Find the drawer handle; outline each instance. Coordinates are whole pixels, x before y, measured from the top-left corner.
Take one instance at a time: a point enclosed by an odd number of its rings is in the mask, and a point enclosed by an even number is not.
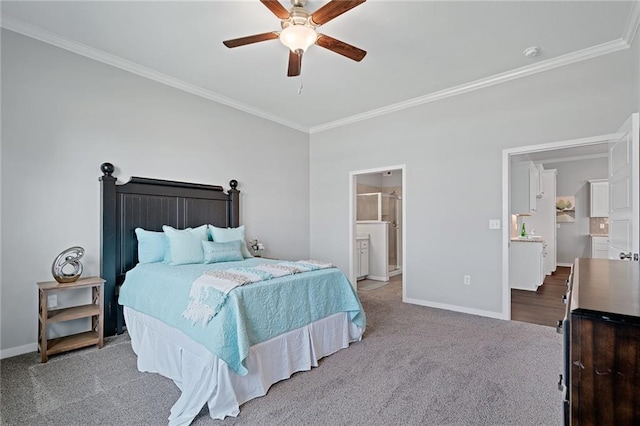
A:
[[[563,320],[558,320],[557,322],[556,331],[557,333],[562,334],[563,332]]]
[[[567,296],[566,294],[562,296],[562,300],[563,304],[566,304],[567,302]]]
[[[621,252],[619,255],[620,260],[629,259],[633,258],[632,257],[632,253],[630,252],[625,254],[624,252]]]

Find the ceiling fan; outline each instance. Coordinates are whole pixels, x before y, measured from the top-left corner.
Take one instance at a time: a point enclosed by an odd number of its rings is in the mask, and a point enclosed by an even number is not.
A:
[[[356,47],[321,33],[316,32],[317,28],[353,8],[365,2],[367,0],[331,0],[313,13],[307,11],[304,7],[307,0],[291,0],[292,7],[289,11],[277,0],[260,0],[281,22],[282,30],[253,35],[224,41],[223,44],[229,48],[239,47],[245,45],[279,38],[283,44],[289,48],[288,77],[300,75],[303,54],[310,45],[315,44],[358,62],[362,60],[367,52]]]

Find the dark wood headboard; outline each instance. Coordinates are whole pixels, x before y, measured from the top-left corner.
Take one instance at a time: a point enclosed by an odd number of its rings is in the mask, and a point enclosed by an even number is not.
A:
[[[138,263],[137,242],[135,228],[139,227],[152,231],[162,231],[162,225],[168,225],[180,229],[208,224],[220,227],[239,227],[239,192],[237,188],[237,181],[231,179],[229,192],[225,192],[222,186],[133,177],[126,184],[116,185],[116,178],[112,176],[115,169],[111,163],[102,163],[101,168],[103,175],[98,179],[101,183],[101,258],[100,275],[105,280],[104,295],[104,335],[111,335],[122,332],[123,319],[117,301],[117,289],[124,281],[125,273]]]

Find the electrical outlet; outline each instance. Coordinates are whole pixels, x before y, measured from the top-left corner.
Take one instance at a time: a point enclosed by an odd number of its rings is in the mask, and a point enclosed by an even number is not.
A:
[[[470,275],[464,275],[464,277],[463,281],[465,285],[470,285],[471,283],[471,279]]]
[[[599,224],[600,229],[604,229],[605,228],[605,224]]]
[[[49,294],[47,298],[47,302],[48,308],[56,308],[57,306],[57,294]]]
[[[500,219],[492,219],[490,220],[489,221],[489,229],[500,229]]]

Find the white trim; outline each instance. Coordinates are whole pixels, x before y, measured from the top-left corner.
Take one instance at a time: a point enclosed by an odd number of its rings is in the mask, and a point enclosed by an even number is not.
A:
[[[640,27],[640,0],[635,0],[632,4],[629,16],[627,20],[622,38],[624,39],[626,43],[630,46],[632,45]]]
[[[299,124],[246,104],[201,87],[162,73],[114,55],[63,37],[11,17],[0,15],[1,26],[6,29],[80,55],[129,72],[134,74],[200,97],[234,108],[244,112],[291,128],[306,133],[310,132],[308,128]]]
[[[575,161],[604,158],[608,158],[608,153],[601,153],[599,154],[592,154],[575,156],[560,158],[550,159],[546,160],[534,161],[534,163],[548,164]]]
[[[3,359],[27,353],[36,352],[38,348],[37,343],[33,343],[25,345],[1,350],[0,351],[0,359]]]
[[[503,149],[502,160],[502,224],[510,223],[509,201],[510,193],[509,189],[510,179],[510,156],[515,155],[546,151],[558,149],[577,147],[597,144],[619,139],[622,135],[615,133],[598,136],[533,145],[507,149]],[[511,319],[511,295],[509,283],[509,255],[510,231],[508,226],[502,226],[502,291],[503,306],[502,308],[505,319]]]
[[[558,149],[578,147],[604,143],[610,140],[620,139],[623,135],[619,133],[612,133],[598,136],[561,141],[546,143],[535,145],[531,145],[514,148],[506,149],[504,151],[511,155],[525,154],[530,153],[541,152]]]
[[[504,317],[503,313],[497,312],[489,311],[463,307],[459,306],[426,301],[417,299],[409,298],[405,298],[403,295],[403,302],[423,306],[457,312],[468,314],[475,315],[497,319],[507,320],[510,318]]]
[[[384,282],[388,282],[389,281],[389,277],[387,276],[382,277],[384,276],[367,275],[366,278],[366,279],[371,280]]]
[[[489,87],[557,68],[618,51],[631,47],[624,39],[618,39],[604,43],[533,64],[511,70],[442,90],[366,112],[319,125],[311,127],[309,133],[314,134],[337,127],[369,119],[458,95]]]
[[[403,272],[401,268],[397,269],[395,269],[389,272],[388,274],[390,278],[399,275],[403,273],[401,272]]]
[[[564,267],[570,267],[574,266],[570,263],[558,263],[555,265],[559,266]]]

